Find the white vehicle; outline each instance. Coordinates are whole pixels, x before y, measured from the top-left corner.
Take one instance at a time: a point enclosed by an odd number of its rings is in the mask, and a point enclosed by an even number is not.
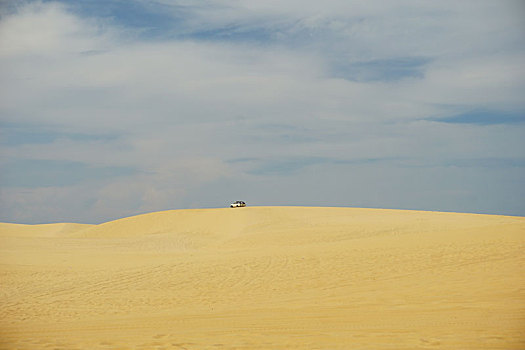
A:
[[[241,207],[245,207],[246,205],[246,203],[242,201],[237,201],[233,202],[230,206],[232,208]]]

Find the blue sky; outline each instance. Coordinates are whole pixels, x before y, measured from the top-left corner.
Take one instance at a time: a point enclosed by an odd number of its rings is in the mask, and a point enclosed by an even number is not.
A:
[[[21,223],[72,222],[95,223],[156,210],[227,206],[231,200],[244,200],[250,205],[295,205],[367,207],[451,211],[514,215],[525,215],[525,65],[525,6],[522,1],[351,1],[347,0],[238,2],[231,0],[189,1],[185,0],[71,1],[0,1],[0,221]]]

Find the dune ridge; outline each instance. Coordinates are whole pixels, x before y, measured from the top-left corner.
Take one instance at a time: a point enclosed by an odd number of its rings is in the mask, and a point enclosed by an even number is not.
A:
[[[29,225],[0,224],[0,270],[1,276],[0,349],[315,349],[393,349],[445,348],[450,349],[516,349],[525,347],[525,255],[525,218],[488,215],[376,209],[308,207],[247,207],[241,208],[174,210],[145,214],[96,225],[66,224]]]

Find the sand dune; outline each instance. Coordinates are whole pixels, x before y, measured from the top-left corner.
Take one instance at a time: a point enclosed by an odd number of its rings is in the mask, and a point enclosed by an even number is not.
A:
[[[36,225],[27,225],[4,223],[0,223],[0,236],[25,237],[50,237],[67,235],[74,232],[83,230],[94,225],[67,223],[48,224]]]
[[[525,218],[466,214],[348,208],[248,207],[236,209],[175,210],[141,215],[97,225],[61,224],[39,225],[0,224],[0,349],[504,349],[525,349]]]

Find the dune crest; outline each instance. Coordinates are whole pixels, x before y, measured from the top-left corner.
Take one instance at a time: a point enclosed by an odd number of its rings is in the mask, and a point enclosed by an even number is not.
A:
[[[62,224],[36,225],[0,224],[0,270],[1,276],[0,349],[159,349],[163,348],[198,349],[348,349],[435,348],[458,349],[495,349],[522,348],[525,344],[525,279],[525,218],[469,214],[349,208],[273,207],[248,207],[244,208],[177,210],[145,214],[96,225]]]

